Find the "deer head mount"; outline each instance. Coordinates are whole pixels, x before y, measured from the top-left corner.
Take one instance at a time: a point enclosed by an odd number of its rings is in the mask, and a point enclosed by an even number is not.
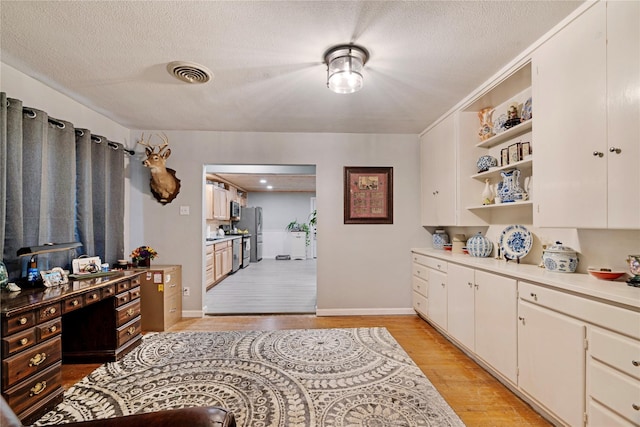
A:
[[[137,143],[145,146],[146,158],[142,163],[145,167],[149,168],[151,174],[150,183],[150,188],[152,193],[158,202],[165,205],[173,201],[179,192],[180,188],[180,181],[176,176],[175,170],[166,167],[166,161],[171,153],[171,149],[167,148],[169,144],[166,134],[158,135],[164,143],[160,145],[151,145],[151,139],[152,135],[145,141],[143,133],[141,137]]]

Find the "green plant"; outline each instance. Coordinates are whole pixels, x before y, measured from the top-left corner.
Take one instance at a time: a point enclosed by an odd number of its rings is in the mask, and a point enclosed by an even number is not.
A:
[[[315,210],[309,214],[309,226],[311,227],[315,227],[317,224],[317,210]]]
[[[310,229],[308,224],[306,223],[298,223],[296,218],[296,220],[290,222],[285,228],[287,231],[292,232],[305,232],[305,242],[306,246],[310,246]]]

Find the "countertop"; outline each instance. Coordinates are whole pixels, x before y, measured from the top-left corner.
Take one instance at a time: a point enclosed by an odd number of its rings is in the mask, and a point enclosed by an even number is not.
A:
[[[212,238],[207,238],[206,241],[206,245],[211,245],[227,241],[244,237],[249,237],[252,235],[248,234],[230,234],[232,235],[219,236]],[[215,239],[213,240],[208,240],[210,239]]]
[[[553,288],[592,298],[623,305],[627,308],[640,312],[640,288],[629,286],[625,281],[628,276],[612,281],[599,280],[589,274],[575,273],[565,273],[551,272],[536,265],[526,264],[518,264],[513,261],[509,262],[491,257],[486,258],[476,257],[464,254],[455,254],[441,250],[430,248],[412,248],[412,252],[424,255],[490,272],[507,275],[518,279],[546,285]]]

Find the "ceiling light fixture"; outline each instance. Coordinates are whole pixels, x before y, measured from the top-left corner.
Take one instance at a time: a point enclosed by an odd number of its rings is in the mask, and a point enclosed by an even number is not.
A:
[[[363,79],[362,70],[369,57],[367,50],[359,46],[353,45],[338,45],[328,50],[325,54],[324,60],[327,65],[327,85],[329,89],[336,93],[353,93],[359,91],[363,85]]]

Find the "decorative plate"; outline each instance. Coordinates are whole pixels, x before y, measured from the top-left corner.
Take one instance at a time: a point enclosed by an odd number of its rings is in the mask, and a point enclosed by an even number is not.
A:
[[[533,239],[531,232],[528,229],[521,225],[510,225],[504,229],[500,235],[499,244],[501,252],[505,258],[512,259],[523,258],[528,254],[532,247]]]
[[[523,105],[522,109],[521,120],[523,121],[530,120],[532,117],[532,99],[530,96],[525,102]]]
[[[502,133],[500,132],[506,131],[505,130],[504,126],[507,120],[507,116],[506,114],[502,114],[498,116],[494,122],[493,126],[493,130],[495,134]]]

